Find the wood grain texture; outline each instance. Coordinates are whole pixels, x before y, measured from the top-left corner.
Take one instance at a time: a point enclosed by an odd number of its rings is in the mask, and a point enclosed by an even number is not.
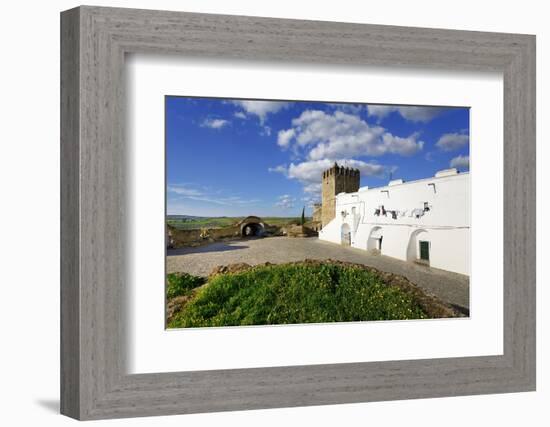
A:
[[[62,166],[61,183],[61,243],[61,296],[60,300],[61,316],[61,371],[60,385],[61,389],[61,412],[73,417],[78,417],[80,413],[80,388],[79,375],[80,371],[79,342],[80,309],[79,280],[79,174],[79,98],[80,94],[79,79],[79,10],[72,10],[65,13],[61,22],[61,77],[62,99],[60,115],[62,123],[60,133],[61,138],[60,161]]]
[[[61,100],[62,134],[62,371],[61,386],[62,412],[76,419],[93,419],[252,409],[535,390],[535,36],[231,16],[91,7],[82,7],[62,13],[62,92]],[[126,285],[130,275],[126,254],[127,232],[124,225],[127,206],[125,123],[124,55],[128,53],[175,54],[188,57],[280,61],[354,67],[369,65],[446,69],[500,71],[504,76],[504,355],[498,356],[263,368],[193,372],[128,375],[125,368],[126,345],[125,306]]]

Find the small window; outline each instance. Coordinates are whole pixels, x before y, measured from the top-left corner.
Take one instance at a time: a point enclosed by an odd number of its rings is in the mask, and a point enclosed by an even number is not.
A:
[[[424,202],[424,211],[426,212],[430,210],[430,208],[428,202]]]

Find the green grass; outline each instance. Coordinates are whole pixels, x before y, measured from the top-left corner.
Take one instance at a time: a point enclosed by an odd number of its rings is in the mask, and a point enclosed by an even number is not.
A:
[[[427,318],[426,314],[411,296],[395,287],[386,285],[375,275],[363,269],[329,264],[317,265],[293,264],[289,265],[263,266],[242,273],[218,275],[206,286],[198,291],[196,296],[173,318],[168,327],[172,328],[193,327],[281,324],[382,320],[412,319]]]
[[[214,228],[221,228],[231,226],[243,218],[223,217],[213,217],[211,218],[204,218],[182,219],[168,218],[167,221],[168,224],[174,226],[175,228],[184,230],[187,229]]]
[[[201,277],[194,276],[186,273],[171,273],[167,275],[167,282],[166,295],[168,299],[176,297],[190,294],[191,290],[200,286],[205,283],[205,279]]]
[[[175,228],[184,230],[189,229],[212,228],[220,228],[232,226],[244,218],[245,217],[212,217],[190,218],[184,218],[167,217],[167,223]],[[299,217],[265,217],[261,219],[270,225],[281,226],[293,223],[297,224],[301,221]]]

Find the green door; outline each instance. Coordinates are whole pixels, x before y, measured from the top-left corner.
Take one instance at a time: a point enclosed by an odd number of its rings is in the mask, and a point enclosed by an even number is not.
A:
[[[420,259],[422,260],[429,261],[429,242],[427,241],[421,241],[419,242],[420,246]]]

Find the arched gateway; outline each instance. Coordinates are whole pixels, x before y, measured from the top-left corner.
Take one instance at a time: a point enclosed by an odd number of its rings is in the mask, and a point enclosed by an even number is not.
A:
[[[265,232],[265,225],[263,221],[259,217],[255,216],[248,216],[242,220],[237,224],[240,228],[241,236],[246,237],[263,236]]]

